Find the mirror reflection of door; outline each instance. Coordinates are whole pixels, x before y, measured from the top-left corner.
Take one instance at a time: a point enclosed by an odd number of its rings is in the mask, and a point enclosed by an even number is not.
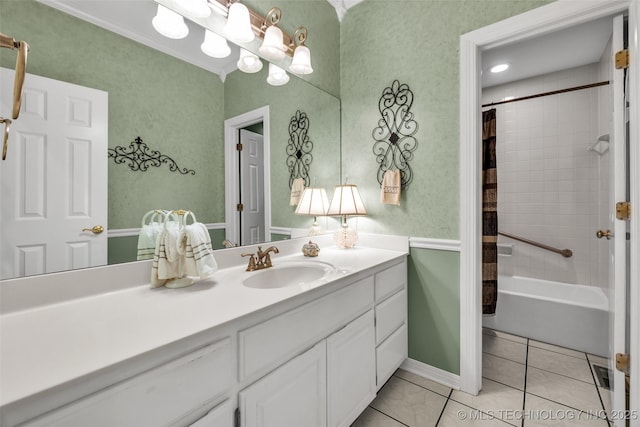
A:
[[[264,194],[263,190],[264,186],[264,151],[262,131],[262,121],[248,128],[240,129],[240,142],[239,157],[240,191],[239,199],[242,205],[240,212],[240,241],[242,245],[262,243],[266,241],[265,211]]]
[[[9,138],[7,158],[0,166],[2,233],[0,252],[2,279],[26,276],[107,264],[107,171],[108,93],[27,73],[25,80],[21,113],[19,119],[13,122]],[[2,68],[0,72],[0,116],[8,115],[12,102],[13,70]]]

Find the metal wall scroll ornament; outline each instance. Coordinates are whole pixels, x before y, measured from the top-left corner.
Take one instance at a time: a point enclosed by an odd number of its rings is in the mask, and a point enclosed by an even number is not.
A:
[[[402,84],[395,79],[391,86],[384,89],[378,104],[379,111],[382,117],[378,120],[378,126],[373,130],[372,135],[374,139],[373,152],[376,156],[376,160],[379,165],[377,173],[377,181],[382,184],[384,174],[388,170],[400,170],[402,190],[406,188],[412,180],[413,174],[409,161],[413,159],[413,153],[416,149],[418,144],[417,140],[414,136],[418,129],[418,125],[414,118],[414,114],[410,111],[413,101],[413,93],[407,84]]]
[[[309,172],[313,158],[311,152],[313,148],[313,143],[309,138],[308,133],[310,124],[309,119],[306,113],[297,110],[294,116],[292,116],[289,125],[289,138],[286,150],[288,156],[286,160],[290,175],[289,186],[291,189],[294,179],[299,178],[303,178],[307,188],[310,184]]]
[[[148,147],[139,136],[135,140],[130,143],[128,147],[122,146],[116,146],[114,149],[108,148],[108,157],[114,159],[115,164],[127,163],[131,170],[136,171],[146,171],[150,167],[159,167],[164,164],[168,164],[170,170],[173,172],[177,171],[182,174],[188,174],[195,175],[195,170],[184,168],[180,168],[174,160],[167,155],[163,155],[157,150],[153,150]]]

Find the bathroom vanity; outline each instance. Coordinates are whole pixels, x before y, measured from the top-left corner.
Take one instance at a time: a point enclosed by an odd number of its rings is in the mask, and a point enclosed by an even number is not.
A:
[[[318,257],[304,258],[300,249],[309,239],[294,239],[277,243],[280,253],[272,256],[273,268],[246,273],[246,260],[239,255],[258,248],[246,247],[215,251],[220,270],[210,278],[185,289],[150,289],[148,284],[149,262],[56,274],[45,278],[20,279],[2,282],[0,416],[2,426],[115,426],[280,427],[349,426],[368,405],[385,382],[407,357],[407,239],[394,236],[361,236],[361,246],[351,249],[337,249],[326,235],[313,240],[322,248]],[[46,282],[52,290],[33,295]]]

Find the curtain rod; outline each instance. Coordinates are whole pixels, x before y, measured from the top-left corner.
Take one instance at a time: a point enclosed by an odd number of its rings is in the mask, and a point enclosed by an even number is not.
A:
[[[536,94],[517,98],[496,102],[481,105],[483,107],[487,107],[525,100],[541,97],[558,94],[580,90],[601,86],[607,85],[611,82],[607,81],[603,81],[601,82],[567,88],[553,91]]]

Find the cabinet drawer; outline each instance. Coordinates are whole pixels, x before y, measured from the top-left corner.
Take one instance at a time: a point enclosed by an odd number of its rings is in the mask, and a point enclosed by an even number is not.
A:
[[[268,372],[293,356],[308,348],[370,308],[373,303],[373,276],[359,281],[331,294],[268,320],[262,323],[239,332],[239,377],[240,381]]]
[[[401,328],[398,329],[377,348],[377,388],[380,389],[407,357],[408,348],[407,327],[405,323]]]
[[[379,273],[375,277],[375,298],[376,302],[379,302],[398,291],[405,288],[407,280],[407,271],[406,262],[403,262]]]
[[[25,427],[45,426],[50,427],[114,427],[138,427],[142,425],[155,426],[169,426],[188,413],[204,406],[221,397],[230,390],[231,382],[230,367],[232,363],[231,340],[227,338],[99,392],[24,424]]]
[[[407,294],[405,290],[402,290],[379,304],[375,307],[376,321],[376,344],[379,344],[406,322],[407,310]]]

